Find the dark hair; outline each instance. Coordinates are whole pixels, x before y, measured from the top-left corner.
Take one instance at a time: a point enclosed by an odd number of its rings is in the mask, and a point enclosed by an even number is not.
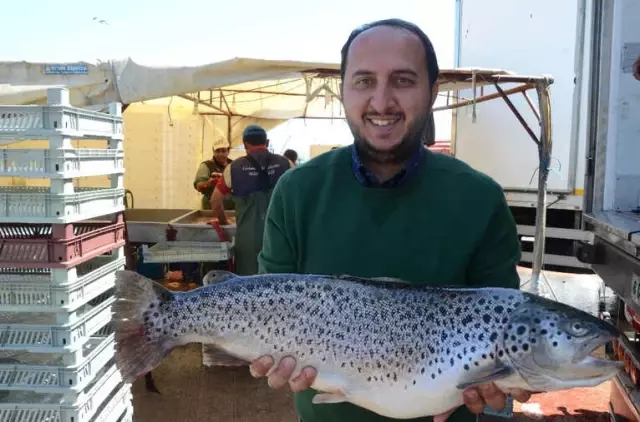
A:
[[[423,44],[426,60],[426,65],[431,86],[437,81],[439,74],[439,68],[436,54],[433,46],[429,38],[417,25],[401,19],[393,18],[371,22],[363,25],[353,30],[341,50],[341,64],[340,71],[341,79],[344,80],[347,64],[347,58],[350,46],[356,37],[367,30],[379,26],[387,26],[395,28],[407,30],[417,36]]]
[[[250,145],[254,146],[263,145],[267,143],[267,137],[261,134],[249,134],[251,135],[247,135],[243,136],[243,141]]]
[[[296,151],[292,149],[286,149],[288,150],[284,151],[283,155],[291,161],[295,163],[298,157],[298,155]]]

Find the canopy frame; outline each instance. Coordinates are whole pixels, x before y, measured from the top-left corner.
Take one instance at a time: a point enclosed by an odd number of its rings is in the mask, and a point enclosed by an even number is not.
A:
[[[456,85],[471,85],[473,92],[473,99],[458,99],[454,103],[433,108],[433,112],[456,109],[467,106],[474,106],[473,117],[475,121],[475,105],[484,102],[501,98],[537,146],[538,158],[538,182],[534,246],[531,279],[524,284],[531,282],[531,289],[535,292],[539,292],[539,281],[544,263],[544,256],[546,233],[547,189],[549,170],[553,145],[551,117],[550,85],[554,82],[551,76],[536,76],[518,75],[503,71],[469,68],[471,69],[454,69],[444,70],[440,73],[438,81],[440,85],[453,84],[453,89],[446,90],[448,94],[452,92],[458,93],[460,89]],[[524,96],[529,107],[540,126],[539,135],[530,127],[509,97],[515,94],[520,94]],[[194,99],[204,105],[212,107],[215,111],[199,113],[203,115],[222,115],[242,117],[252,117],[233,113],[228,106],[224,109],[188,94],[184,98]],[[335,69],[318,68],[300,72],[307,77],[340,78],[339,70]],[[481,89],[485,86],[494,86],[497,92],[476,97],[477,86]],[[297,93],[278,93],[254,89],[246,92],[288,95],[305,95]],[[535,90],[538,98],[537,108],[528,94],[530,90]],[[339,119],[335,117],[309,116],[301,115],[294,118]],[[516,86],[508,89],[502,89],[502,84],[516,84]],[[220,97],[224,99],[225,88],[218,88]],[[239,93],[244,91],[235,89],[227,91]]]

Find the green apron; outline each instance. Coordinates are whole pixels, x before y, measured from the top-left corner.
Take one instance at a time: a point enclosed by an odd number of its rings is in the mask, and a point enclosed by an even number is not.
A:
[[[266,212],[271,196],[272,188],[267,191],[258,191],[243,197],[234,196],[236,211],[236,234],[234,247],[235,267],[235,272],[239,275],[254,275],[258,273],[258,268],[257,257],[262,248]]]
[[[268,174],[251,155],[247,154],[246,158],[258,172],[258,190],[245,196],[234,196],[236,211],[236,234],[234,247],[235,271],[238,275],[254,275],[258,273],[257,257],[262,248],[266,213],[273,189]]]

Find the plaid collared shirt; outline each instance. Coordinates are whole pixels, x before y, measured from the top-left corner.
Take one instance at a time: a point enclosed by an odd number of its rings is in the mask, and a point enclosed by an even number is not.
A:
[[[365,186],[370,187],[394,187],[399,186],[407,182],[417,171],[424,162],[426,157],[426,150],[422,147],[417,151],[405,165],[401,171],[390,179],[381,183],[364,165],[360,157],[354,144],[351,145],[352,159],[352,169],[358,181]]]

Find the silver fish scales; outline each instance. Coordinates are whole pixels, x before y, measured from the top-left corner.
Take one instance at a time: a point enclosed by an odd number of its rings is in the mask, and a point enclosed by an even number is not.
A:
[[[124,271],[117,273],[116,298],[112,311],[116,330],[117,366],[128,383],[154,368],[173,348],[192,342],[208,343],[235,357],[250,361],[269,354],[276,360],[292,355],[297,361],[296,375],[305,366],[315,366],[318,374],[312,387],[320,392],[313,398],[316,404],[350,402],[387,417],[402,419],[445,414],[463,403],[462,392],[465,388],[485,382],[495,382],[501,389],[522,388],[533,391],[548,391],[597,385],[616,375],[621,367],[621,363],[592,357],[592,351],[620,335],[614,326],[577,309],[518,290],[498,288],[435,287],[414,285],[391,279],[367,279],[345,276],[274,274],[245,277],[222,271],[210,273],[210,285],[189,292],[175,293],[136,273]]]

